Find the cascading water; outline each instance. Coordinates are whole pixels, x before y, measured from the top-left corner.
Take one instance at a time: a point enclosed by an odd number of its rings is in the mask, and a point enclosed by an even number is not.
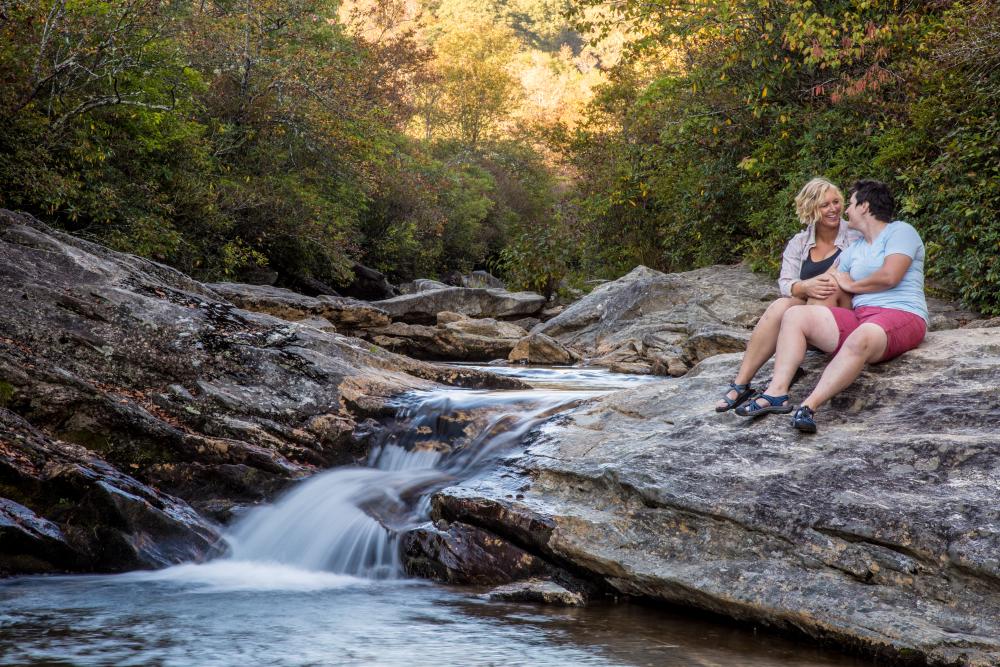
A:
[[[527,432],[557,412],[604,391],[480,391],[451,389],[406,395],[401,401],[395,421],[396,425],[372,451],[366,468],[349,467],[330,470],[305,481],[273,505],[256,509],[235,525],[228,536],[231,560],[276,563],[312,570],[321,570],[373,579],[393,578],[401,575],[399,536],[427,519],[430,494],[456,481],[470,477],[492,461],[516,447]]]

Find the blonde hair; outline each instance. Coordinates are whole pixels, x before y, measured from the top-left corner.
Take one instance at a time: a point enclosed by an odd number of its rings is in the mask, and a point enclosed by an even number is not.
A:
[[[843,204],[844,198],[842,192],[836,185],[824,178],[818,177],[812,179],[804,185],[795,198],[796,212],[801,223],[806,226],[817,223],[822,216],[819,209],[821,201],[827,192],[832,189],[836,192]]]

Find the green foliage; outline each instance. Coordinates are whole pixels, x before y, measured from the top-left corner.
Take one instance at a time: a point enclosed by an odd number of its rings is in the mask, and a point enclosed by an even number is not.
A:
[[[880,136],[879,161],[898,166],[906,194],[903,201],[906,213],[919,223],[928,245],[928,276],[940,285],[961,295],[964,301],[991,315],[1000,315],[1000,200],[1000,7],[994,2],[957,3],[953,10],[944,16],[931,37],[929,53],[914,65],[921,83],[918,96],[908,110],[909,126]]]
[[[818,174],[846,186],[859,177],[877,177],[892,184],[904,205],[903,214],[923,233],[928,250],[928,277],[986,313],[1000,312],[1000,230],[995,213],[998,203],[998,132],[1000,11],[995,3],[978,0],[926,3],[838,1],[705,0],[695,3],[623,1],[611,15],[587,13],[600,2],[587,0],[574,6],[578,27],[602,35],[624,22],[639,35],[592,107],[587,127],[563,145],[581,176],[579,191],[589,265],[605,268],[610,277],[640,262],[667,271],[744,258],[756,269],[777,272],[782,246],[798,227],[791,200],[804,182]]]
[[[987,0],[944,0],[932,3],[856,0],[702,0],[694,1],[436,0],[424,6],[432,20],[421,35],[391,25],[394,2],[377,0],[375,39],[368,42],[345,29],[335,0],[161,3],[156,0],[83,0],[55,4],[26,0],[2,5],[0,19],[0,206],[24,209],[87,237],[171,264],[198,277],[236,279],[262,265],[275,270],[283,283],[344,283],[354,260],[378,267],[397,281],[489,266],[515,286],[550,292],[567,279],[620,276],[638,264],[670,271],[744,259],[757,270],[776,272],[783,244],[798,227],[791,199],[805,180],[821,174],[845,186],[860,176],[888,180],[900,195],[904,216],[925,235],[930,280],[987,313],[1000,314],[1000,148],[1000,6]],[[624,59],[606,71],[607,82],[583,113],[569,91],[588,91],[598,52],[573,41],[578,34],[628,36]],[[602,45],[602,64],[621,47]]]

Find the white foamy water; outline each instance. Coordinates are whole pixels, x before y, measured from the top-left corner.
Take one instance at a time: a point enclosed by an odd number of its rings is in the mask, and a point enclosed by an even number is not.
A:
[[[328,572],[302,569],[278,563],[218,560],[202,564],[184,564],[161,570],[126,573],[117,577],[121,583],[167,583],[190,589],[194,592],[211,593],[254,592],[312,592],[370,585],[368,580],[356,577]]]

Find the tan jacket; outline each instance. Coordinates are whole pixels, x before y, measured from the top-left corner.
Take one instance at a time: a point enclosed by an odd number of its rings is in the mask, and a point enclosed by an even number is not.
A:
[[[802,263],[816,243],[814,224],[810,224],[805,229],[794,236],[788,243],[783,254],[781,271],[778,281],[779,290],[782,296],[787,297],[792,296],[792,287],[794,283],[799,281]],[[860,232],[848,229],[846,220],[841,220],[839,231],[834,243],[842,251],[856,240],[863,237]],[[834,267],[839,263],[839,259],[834,262]]]

